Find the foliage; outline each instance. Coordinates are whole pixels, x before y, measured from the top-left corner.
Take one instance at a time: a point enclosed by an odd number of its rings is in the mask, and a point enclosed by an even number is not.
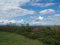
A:
[[[16,33],[24,36],[32,39],[36,39],[50,45],[60,45],[60,29],[59,31],[60,27],[60,26],[54,26],[50,27],[52,26],[46,27],[48,26],[44,27],[40,27],[33,29],[33,27],[29,26],[29,24],[26,25],[18,26],[13,25],[15,26],[8,25],[2,26],[0,26],[0,31],[9,32]]]
[[[25,37],[21,35],[19,35],[15,33],[4,32],[0,32],[0,45],[46,45],[44,43],[40,42],[37,40],[33,40]]]

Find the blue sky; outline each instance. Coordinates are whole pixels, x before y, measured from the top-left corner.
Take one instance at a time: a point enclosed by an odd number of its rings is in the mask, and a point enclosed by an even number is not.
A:
[[[1,25],[3,21],[4,24],[11,22],[14,23],[24,23],[22,24],[29,23],[31,25],[60,25],[60,20],[59,22],[60,18],[60,0],[0,0],[0,21]]]

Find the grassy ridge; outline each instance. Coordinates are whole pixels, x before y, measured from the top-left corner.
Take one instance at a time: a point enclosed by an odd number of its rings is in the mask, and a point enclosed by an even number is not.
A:
[[[14,33],[4,32],[0,32],[0,45],[46,45],[44,44],[43,43],[38,41],[39,40],[33,40],[20,35]]]

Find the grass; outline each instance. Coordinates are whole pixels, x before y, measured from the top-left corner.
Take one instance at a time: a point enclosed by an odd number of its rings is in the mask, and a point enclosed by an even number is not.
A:
[[[33,40],[20,35],[14,33],[4,32],[0,32],[0,45],[45,45],[45,44],[37,40]]]

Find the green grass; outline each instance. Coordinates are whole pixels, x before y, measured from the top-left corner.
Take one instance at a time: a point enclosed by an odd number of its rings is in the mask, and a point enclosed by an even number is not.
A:
[[[44,43],[40,42],[37,40],[33,40],[20,35],[14,33],[4,32],[0,32],[0,45],[46,45]]]

